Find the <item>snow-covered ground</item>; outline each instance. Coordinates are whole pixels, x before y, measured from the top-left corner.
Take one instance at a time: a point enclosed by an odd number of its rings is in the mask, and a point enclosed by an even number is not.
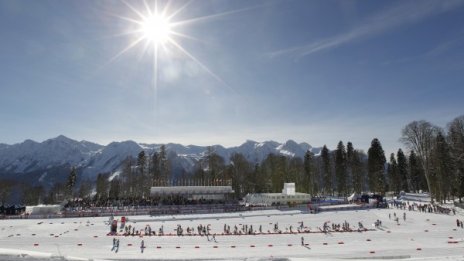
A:
[[[150,259],[188,259],[267,260],[280,258],[322,260],[345,259],[365,259],[464,260],[464,229],[456,228],[456,218],[464,220],[462,214],[457,216],[406,211],[406,222],[402,219],[404,211],[396,209],[373,209],[353,211],[325,212],[317,214],[309,214],[298,211],[283,211],[273,210],[226,214],[217,214],[165,217],[133,216],[127,224],[142,229],[148,224],[157,231],[163,224],[165,233],[172,233],[173,236],[129,237],[117,236],[120,240],[119,252],[112,251],[113,237],[107,235],[109,229],[107,217],[62,219],[0,220],[0,260],[19,260],[34,257],[38,260],[56,259],[63,257],[70,259],[88,260],[135,259],[143,260]],[[252,225],[256,231],[261,224],[263,232],[272,231],[276,222],[283,231],[292,226],[294,232],[301,221],[314,233],[245,235],[236,236],[222,235],[224,224],[230,225],[231,229],[242,224]],[[217,233],[216,242],[207,240],[206,236],[175,236],[175,229],[179,223],[184,229],[188,226],[197,228],[198,224],[211,225],[211,233]],[[355,230],[360,222],[373,231],[361,232],[334,232],[326,234],[320,232],[318,228],[328,221],[342,224],[346,219]],[[382,227],[376,230],[372,225],[379,218],[382,222]],[[398,226],[393,219],[393,212],[401,218]],[[140,243],[143,239],[146,247],[141,254]],[[302,235],[307,245],[301,246]]]

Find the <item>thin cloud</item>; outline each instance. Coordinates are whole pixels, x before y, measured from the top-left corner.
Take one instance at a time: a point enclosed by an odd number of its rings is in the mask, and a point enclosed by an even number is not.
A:
[[[282,56],[290,56],[299,59],[312,54],[334,48],[370,37],[376,35],[403,25],[416,23],[429,17],[441,14],[459,8],[464,2],[460,0],[435,1],[432,0],[428,1],[413,1],[405,2],[383,11],[367,19],[364,24],[358,26],[347,32],[342,33],[330,38],[323,39],[316,42],[275,51],[267,54],[268,58],[276,58]]]

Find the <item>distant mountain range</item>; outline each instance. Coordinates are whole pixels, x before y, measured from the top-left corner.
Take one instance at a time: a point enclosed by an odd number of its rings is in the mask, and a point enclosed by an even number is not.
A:
[[[77,141],[61,135],[55,138],[49,139],[41,143],[29,140],[14,145],[0,144],[0,177],[15,179],[26,179],[33,183],[37,182],[48,187],[57,181],[64,181],[68,174],[71,166],[76,166],[84,177],[94,179],[98,173],[105,173],[117,171],[121,166],[122,161],[129,156],[136,158],[142,150],[149,154],[159,150],[162,144],[151,144],[137,143],[133,141],[113,142],[105,146],[87,141]],[[223,157],[227,164],[232,153],[241,153],[251,162],[260,162],[271,153],[291,157],[303,157],[308,150],[316,154],[320,153],[321,148],[315,148],[306,143],[297,143],[291,139],[282,144],[274,141],[258,142],[249,140],[239,146],[227,148],[220,145],[211,146],[216,153]],[[208,147],[191,145],[186,146],[179,144],[170,143],[165,145],[174,173],[190,172],[199,160],[204,157]]]

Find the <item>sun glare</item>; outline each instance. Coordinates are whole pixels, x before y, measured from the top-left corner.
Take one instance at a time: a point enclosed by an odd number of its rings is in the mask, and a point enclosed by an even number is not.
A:
[[[163,44],[167,42],[170,38],[171,33],[172,33],[171,29],[171,25],[168,19],[161,15],[154,14],[150,16],[145,18],[144,19],[141,25],[141,32],[143,33],[143,37],[147,40],[155,44]]]
[[[180,54],[193,61],[206,72],[219,82],[227,86],[225,82],[191,53],[180,44],[179,38],[194,40],[200,40],[196,38],[178,31],[180,27],[200,21],[204,21],[218,17],[235,13],[243,10],[238,10],[206,16],[195,17],[187,20],[179,20],[176,16],[184,10],[193,1],[188,1],[177,9],[173,9],[169,1],[163,6],[158,5],[158,0],[154,0],[154,5],[150,5],[146,0],[142,1],[144,8],[137,8],[133,6],[127,1],[121,1],[134,13],[135,17],[115,16],[136,25],[128,32],[121,34],[121,36],[132,35],[133,39],[126,47],[113,57],[110,62],[137,46],[143,45],[142,54],[146,54],[150,51],[153,64],[153,83],[155,94],[155,100],[157,98],[159,63],[161,58],[160,53],[164,53],[163,59],[168,59],[170,55],[175,53]],[[182,57],[177,54],[177,58]],[[141,55],[140,57],[145,57],[145,55]]]

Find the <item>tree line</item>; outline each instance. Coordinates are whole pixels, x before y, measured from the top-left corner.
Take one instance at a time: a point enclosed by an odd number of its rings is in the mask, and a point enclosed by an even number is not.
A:
[[[371,192],[383,194],[390,191],[396,193],[425,191],[430,192],[434,200],[441,201],[458,197],[460,201],[464,195],[464,115],[456,118],[443,129],[425,121],[414,121],[405,126],[402,130],[401,140],[409,150],[406,154],[401,148],[395,153],[391,153],[387,159],[379,139],[374,138],[367,152],[355,148],[352,142],[338,142],[336,149],[331,151],[325,144],[319,154],[315,155],[311,151],[307,151],[303,158],[269,154],[262,162],[254,163],[239,153],[233,153],[227,164],[224,158],[217,154],[212,147],[208,147],[203,157],[199,160],[191,173],[186,171],[174,177],[171,169],[175,167],[164,146],[151,154],[141,150],[136,159],[129,157],[123,162],[119,175],[108,173],[98,174],[96,181],[86,180],[79,180],[77,168],[71,168],[66,183],[56,183],[48,192],[40,186],[25,185],[20,187],[23,203],[29,204],[58,202],[68,198],[91,198],[96,201],[124,199],[139,200],[149,198],[150,188],[154,186],[189,185],[221,185],[230,180],[237,200],[249,193],[281,192],[284,182],[295,182],[297,191],[317,196],[325,196],[329,195],[345,197],[353,193]],[[4,201],[11,189],[1,189],[0,201]],[[10,181],[0,181],[0,184]]]

